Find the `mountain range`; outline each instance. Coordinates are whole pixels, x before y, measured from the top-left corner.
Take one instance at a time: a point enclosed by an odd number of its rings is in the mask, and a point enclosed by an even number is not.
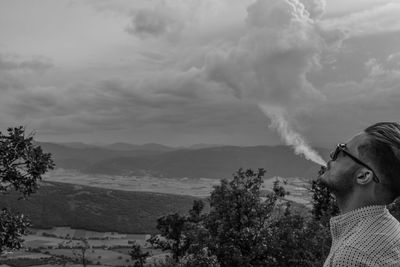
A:
[[[295,155],[292,148],[287,146],[253,146],[249,147],[231,146],[213,146],[209,147],[205,145],[195,146],[188,148],[175,148],[157,144],[136,145],[123,143],[117,143],[109,145],[98,146],[79,143],[69,143],[59,144],[38,142],[45,152],[50,152],[58,168],[77,170],[84,173],[93,174],[122,175],[133,175],[137,176],[148,175],[159,177],[216,178],[216,179],[227,178],[239,168],[251,169],[264,168],[267,172],[266,177],[280,176],[285,177],[298,177],[311,178],[315,176],[319,168],[317,164],[307,160],[302,155]],[[323,157],[328,155],[328,149],[318,148],[317,150]]]

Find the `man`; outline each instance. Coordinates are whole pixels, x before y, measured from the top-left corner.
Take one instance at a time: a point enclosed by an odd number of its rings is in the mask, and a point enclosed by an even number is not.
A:
[[[371,126],[355,136],[346,144],[339,144],[331,154],[331,158],[324,173],[320,175],[321,181],[328,186],[335,197],[340,210],[341,215],[331,218],[330,222],[332,238],[332,244],[330,252],[323,267],[373,266],[400,266],[400,223],[386,210],[386,205],[390,203],[400,195],[400,124],[392,122],[381,122]]]

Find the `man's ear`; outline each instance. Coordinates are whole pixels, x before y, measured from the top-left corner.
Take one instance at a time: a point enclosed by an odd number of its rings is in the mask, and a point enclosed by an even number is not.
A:
[[[372,171],[366,168],[362,168],[356,173],[357,177],[357,183],[361,185],[365,185],[373,181],[373,177],[374,175]]]

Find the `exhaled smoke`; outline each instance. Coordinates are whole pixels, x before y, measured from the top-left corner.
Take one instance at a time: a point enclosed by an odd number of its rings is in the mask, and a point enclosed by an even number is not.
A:
[[[294,147],[295,153],[304,155],[306,159],[310,160],[320,165],[326,166],[326,163],[318,153],[309,146],[302,136],[291,128],[287,120],[285,119],[283,110],[278,108],[273,108],[265,104],[260,104],[259,106],[266,116],[268,116],[271,120],[271,127],[278,131],[278,132],[286,144]]]
[[[258,104],[271,121],[271,127],[277,130],[287,145],[293,146],[296,154],[303,154],[305,158],[321,165],[325,165],[325,161],[310,147],[301,135],[297,132],[292,123],[298,120],[300,114],[312,114],[312,107],[319,101],[323,101],[326,97],[307,80],[307,74],[312,70],[317,67],[321,54],[326,45],[325,35],[318,26],[318,19],[323,12],[326,0],[256,0],[247,9],[246,30],[237,43],[228,44],[229,49],[218,49],[208,55],[205,69],[209,78],[224,85],[232,90],[237,97],[250,100]]]

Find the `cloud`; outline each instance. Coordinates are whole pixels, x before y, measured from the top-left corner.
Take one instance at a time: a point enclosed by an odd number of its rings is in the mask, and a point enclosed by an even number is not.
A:
[[[38,73],[42,73],[46,71],[54,66],[50,60],[44,57],[38,57],[30,59],[23,59],[19,56],[6,54],[0,54],[0,71],[28,71]]]
[[[43,57],[37,57],[26,59],[19,55],[13,54],[0,54],[0,91],[7,91],[13,89],[23,89],[25,86],[25,80],[33,76],[37,76],[43,74],[54,66],[50,59]]]
[[[119,0],[110,2],[105,0],[86,0],[83,2],[92,7],[97,11],[103,14],[111,14],[129,19],[128,25],[124,29],[126,33],[137,37],[148,46],[150,41],[157,39],[158,45],[163,41],[176,43],[193,44],[197,47],[203,45],[209,45],[217,39],[227,39],[232,32],[236,32],[246,14],[246,8],[253,0],[230,1],[226,0],[204,0],[200,1],[196,0],[168,0],[130,1]],[[80,5],[81,1],[76,3]]]
[[[400,71],[400,53],[393,53],[395,54],[390,54],[387,58],[383,60],[379,60],[375,58],[371,58],[365,62],[365,67],[368,73],[369,74],[367,78],[371,79],[372,78],[378,78],[383,76],[396,77],[397,75]]]
[[[387,59],[387,67],[391,69],[395,69],[400,70],[400,52],[398,53],[394,53],[389,55]]]
[[[317,90],[313,86],[307,79],[307,74],[310,70],[319,67],[319,58],[328,43],[332,43],[332,37],[326,43],[324,37],[329,36],[329,32],[323,35],[316,19],[323,14],[323,1],[304,1],[306,5],[300,1],[294,0],[280,1],[282,0],[268,1],[257,0],[247,8],[248,15],[246,19],[247,27],[245,32],[238,42],[228,48],[218,49],[208,54],[206,64],[204,69],[210,79],[220,83],[233,91],[234,95],[241,99],[249,99],[258,105],[271,122],[271,127],[277,130],[286,144],[294,147],[296,153],[304,154],[306,158],[320,164],[324,164],[324,160],[308,146],[304,138],[296,130],[297,115],[311,111],[316,102],[324,100],[325,96]]]
[[[257,1],[245,8],[243,3],[219,2],[205,1],[209,6],[190,1],[186,2],[154,1],[147,6],[142,6],[131,10],[132,18],[128,31],[133,34],[143,37],[151,36],[155,38],[182,34],[181,38],[176,41],[176,49],[168,53],[159,52],[159,46],[165,43],[162,37],[154,52],[160,60],[153,64],[161,64],[148,71],[144,70],[135,74],[132,78],[106,78],[101,81],[88,81],[51,87],[41,86],[31,86],[9,95],[8,100],[2,100],[5,108],[4,112],[17,119],[25,121],[31,119],[38,125],[61,128],[58,121],[62,121],[64,125],[71,124],[73,129],[119,129],[123,128],[136,129],[156,125],[180,127],[186,132],[188,126],[198,129],[212,127],[225,131],[231,128],[230,124],[248,124],[248,114],[259,120],[262,114],[257,105],[262,103],[272,107],[285,107],[288,121],[294,123],[297,114],[308,111],[315,101],[324,98],[307,80],[306,74],[309,70],[318,66],[318,57],[324,47],[324,37],[317,25],[317,21],[323,11],[323,1],[276,0],[274,1]],[[243,13],[239,26],[235,24],[231,34],[226,35],[222,29],[218,35],[214,33],[205,38],[206,29],[213,25],[231,25],[230,12]],[[145,44],[149,43],[145,40],[139,40]],[[181,11],[190,11],[193,6],[193,13]],[[189,15],[192,19],[186,20]]]
[[[163,35],[176,35],[182,30],[183,26],[182,22],[172,10],[169,10],[167,6],[163,5],[161,6],[157,6],[153,9],[145,9],[137,10],[134,14],[132,18],[131,23],[126,29],[128,33],[142,37],[156,36],[157,37]]]
[[[97,82],[76,83],[65,87],[27,87],[22,90],[9,92],[6,96],[0,100],[0,112],[9,116],[10,120],[23,122],[44,129],[52,129],[52,134],[58,130],[66,133],[118,129],[129,129],[134,131],[147,128],[151,125],[162,125],[167,128],[172,126],[188,130],[185,126],[190,125],[196,129],[214,127],[220,128],[227,125],[232,118],[239,117],[241,112],[239,108],[233,112],[230,108],[241,105],[229,92],[221,90],[214,84],[202,79],[199,71],[194,70],[185,72],[172,71],[155,73],[141,81],[134,80],[108,79]],[[215,114],[211,120],[209,114]]]
[[[306,73],[318,65],[317,60],[324,46],[324,40],[318,29],[303,5],[298,1],[257,1],[252,5],[248,7],[247,30],[237,43],[228,48],[215,49],[207,55],[205,71],[209,78],[232,89],[235,95],[242,98],[250,98],[257,102],[262,102],[272,106],[285,107],[288,111],[289,116],[293,117],[300,110],[308,109],[313,101],[324,97],[306,80]]]
[[[340,17],[324,20],[322,25],[325,30],[339,29],[342,31],[346,32],[348,38],[353,37],[372,35],[390,32],[395,32],[400,31],[400,22],[398,18],[400,13],[400,3],[396,2],[390,2],[390,3],[374,6],[369,9],[353,13]]]
[[[312,116],[303,117],[299,118],[300,123],[306,128],[305,133],[317,142],[331,142],[332,146],[335,142],[344,142],[343,138],[351,136],[372,124],[379,121],[399,121],[398,108],[400,101],[400,92],[399,88],[400,80],[400,66],[396,64],[394,66],[392,60],[397,56],[393,55],[382,61],[372,58],[365,63],[365,67],[368,75],[359,82],[352,81],[328,83],[320,89],[326,96],[326,100],[317,103],[312,112]],[[341,139],[337,138],[341,135]]]
[[[324,0],[301,0],[300,2],[302,3],[309,14],[310,18],[315,19],[315,18],[319,18],[325,13],[326,5],[326,1]]]
[[[47,59],[0,56],[0,88],[7,91],[0,100],[0,122],[20,122],[29,124],[53,134],[71,133],[110,132],[111,140],[119,132],[125,131],[127,136],[141,132],[143,136],[199,136],[203,133],[227,138],[241,132],[243,141],[253,134],[248,129],[258,129],[258,141],[273,137],[268,131],[266,125],[279,116],[272,114],[268,120],[258,107],[261,103],[271,112],[282,110],[284,118],[294,130],[310,135],[311,140],[321,140],[317,133],[324,132],[326,138],[330,134],[325,128],[340,134],[339,124],[354,129],[357,124],[351,125],[352,115],[363,123],[379,114],[392,114],[398,99],[396,90],[399,55],[392,51],[386,53],[387,59],[368,52],[369,61],[360,56],[359,63],[341,71],[351,77],[354,71],[348,69],[359,65],[362,70],[356,81],[342,82],[348,78],[327,79],[320,86],[309,81],[310,72],[326,72],[325,67],[337,67],[338,55],[351,61],[363,41],[341,43],[346,38],[360,37],[398,28],[390,8],[398,8],[395,3],[356,13],[337,19],[324,19],[325,0],[270,0],[266,1],[190,0],[111,1],[96,0],[86,2],[100,12],[118,17],[114,22],[117,31],[121,29],[121,40],[115,40],[115,46],[104,49],[113,61],[106,66],[90,62],[95,68],[80,67],[72,71],[60,68],[54,69],[51,77],[39,78],[38,73],[50,70],[53,64]],[[388,107],[381,99],[389,102]]]
[[[141,7],[143,6],[143,2],[139,1],[131,2],[133,1],[125,0],[115,0],[111,1],[107,0],[71,0],[70,3],[72,6],[87,5],[95,9],[96,11],[104,13],[110,13],[114,15],[123,15],[127,16],[130,14],[131,10],[138,6]]]

